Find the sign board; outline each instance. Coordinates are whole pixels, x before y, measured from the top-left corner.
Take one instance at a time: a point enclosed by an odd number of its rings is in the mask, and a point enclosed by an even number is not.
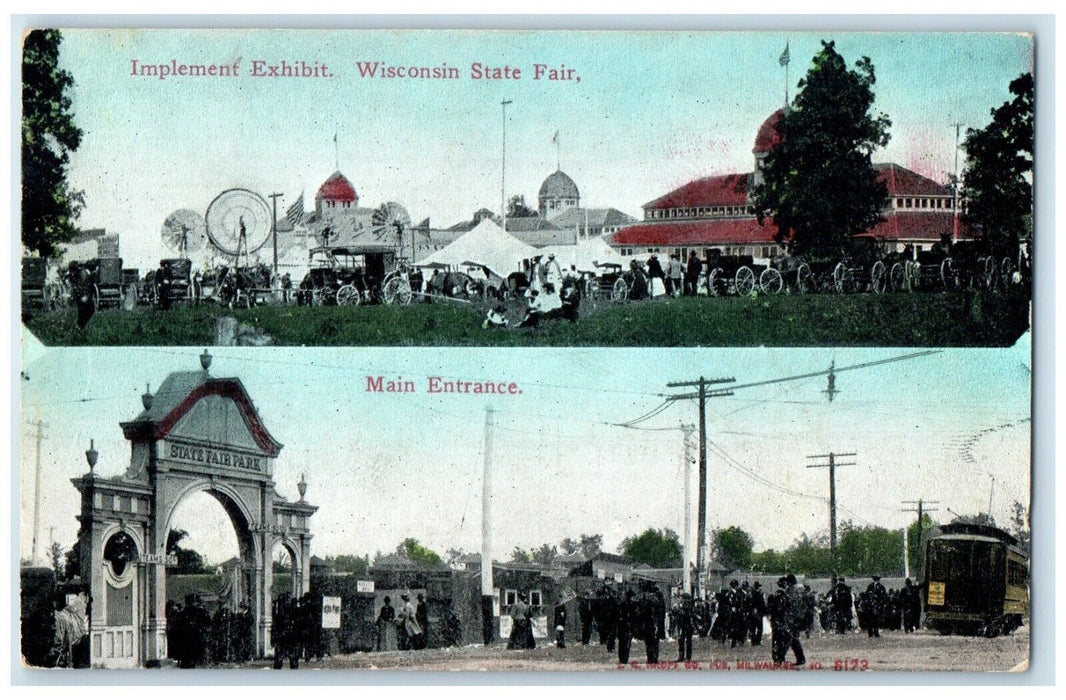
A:
[[[534,638],[537,639],[547,638],[549,635],[548,621],[547,616],[541,616],[530,619],[530,622]]]
[[[162,554],[155,554],[147,553],[140,556],[140,561],[144,563],[162,565],[174,567],[178,566],[177,554],[171,554],[166,555]]]
[[[945,582],[929,581],[927,605],[931,605],[940,606],[944,605],[945,595]]]
[[[614,581],[618,583],[622,583],[624,580],[623,574],[620,572],[615,572],[614,575]]]
[[[237,451],[232,449],[195,444],[186,444],[168,441],[164,443],[161,458],[181,463],[202,466],[213,466],[258,472],[265,472],[266,459],[261,456]]]
[[[510,637],[513,625],[513,618],[509,615],[500,615],[500,638],[506,641]]]
[[[357,593],[373,593],[375,590],[375,582],[372,580],[357,580]]]
[[[341,625],[341,597],[337,596],[323,596],[322,603],[322,629],[340,629]]]

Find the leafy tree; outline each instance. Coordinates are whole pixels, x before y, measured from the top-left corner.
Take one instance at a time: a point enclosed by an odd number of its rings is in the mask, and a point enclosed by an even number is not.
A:
[[[1028,509],[1019,501],[1015,500],[1012,504],[1012,511],[1010,533],[1016,537],[1020,547],[1029,555],[1031,542],[1031,536],[1029,524],[1029,516]]]
[[[962,195],[967,207],[962,219],[974,225],[985,242],[1001,255],[1016,252],[1018,241],[1032,233],[1034,122],[1034,82],[1032,74],[1027,73],[1010,82],[1009,89],[1014,97],[991,111],[992,121],[984,129],[969,129],[963,145],[967,155]]]
[[[785,554],[771,549],[765,551],[752,553],[751,566],[752,570],[761,573],[786,573],[787,568],[786,563]]]
[[[909,563],[912,573],[916,575],[919,571],[923,570],[925,557],[922,545],[922,538],[927,538],[930,532],[936,525],[935,521],[930,517],[928,513],[923,513],[920,531],[919,535],[919,523],[917,519],[907,528]]]
[[[591,559],[601,552],[603,536],[600,534],[591,535],[581,534],[578,539],[568,538],[563,539],[560,543],[560,549],[564,554],[571,555],[579,553],[586,559]]]
[[[404,555],[413,562],[419,565],[433,567],[439,566],[442,562],[440,555],[419,543],[417,539],[413,538],[405,538],[397,548],[397,554]]]
[[[364,575],[369,565],[369,558],[356,555],[346,555],[325,556],[324,561],[333,571],[358,575]]]
[[[956,515],[951,522],[976,525],[981,525],[993,527],[997,527],[994,517],[987,513],[981,512],[974,515]]]
[[[750,569],[752,561],[754,541],[750,534],[738,527],[732,526],[727,528],[714,530],[712,537],[712,543],[715,559],[729,569]]]
[[[80,576],[81,570],[81,551],[79,543],[75,543],[73,547],[65,552],[64,557],[63,579],[68,581]]]
[[[202,555],[194,550],[181,547],[180,542],[188,537],[188,532],[181,529],[172,529],[168,534],[166,544],[166,553],[176,555],[177,563],[176,573],[183,574],[199,574],[208,572],[208,568]]]
[[[515,563],[527,564],[532,563],[532,556],[530,552],[521,548],[516,546],[513,551],[512,556],[512,561]]]
[[[668,528],[662,530],[650,528],[640,535],[627,537],[621,542],[621,549],[623,554],[630,557],[637,563],[644,563],[654,568],[665,568],[678,567],[682,565],[682,547],[677,533]]]
[[[83,134],[72,118],[70,91],[74,82],[70,73],[59,68],[59,51],[63,35],[56,29],[29,31],[23,44],[22,69],[22,121],[21,125],[22,203],[22,242],[26,249],[44,256],[54,256],[57,244],[70,241],[77,232],[75,222],[84,204],[84,192],[71,190],[66,181],[70,153],[78,149]]]
[[[64,580],[63,553],[61,545],[57,542],[52,542],[49,548],[49,556],[51,564],[57,580],[60,581]]]
[[[872,152],[888,143],[890,120],[883,114],[873,115],[875,72],[870,58],[862,57],[850,71],[843,57],[836,52],[834,42],[823,41],[821,51],[815,56],[790,109],[786,109],[780,128],[783,141],[766,156],[762,172],[765,180],[754,188],[752,195],[759,221],[771,214],[777,227],[777,240],[790,242],[793,250],[833,253],[849,246],[854,235],[867,230],[880,220],[887,192],[871,163]]]
[[[813,538],[804,533],[786,551],[783,557],[784,569],[790,572],[808,574],[821,574],[832,573],[836,568],[831,551],[828,545],[828,535],[823,535]]]
[[[840,572],[849,575],[893,574],[903,571],[902,556],[903,552],[901,532],[873,526],[858,527],[846,521],[841,525],[841,534],[837,549],[837,560]]]
[[[537,211],[527,206],[523,195],[514,195],[509,200],[507,208],[507,214],[508,218],[526,218],[539,216]]]

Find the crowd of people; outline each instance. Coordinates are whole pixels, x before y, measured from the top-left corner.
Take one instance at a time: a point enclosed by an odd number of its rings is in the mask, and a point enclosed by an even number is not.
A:
[[[771,659],[783,665],[790,650],[795,658],[794,665],[802,666],[806,661],[801,641],[820,629],[822,633],[864,632],[870,637],[880,637],[880,630],[901,630],[910,634],[921,626],[921,591],[909,578],[899,590],[885,588],[878,576],[873,576],[864,590],[855,593],[842,577],[834,577],[825,593],[818,594],[808,585],[801,585],[792,573],[779,578],[775,590],[767,594],[759,583],[733,581],[705,599],[695,598],[688,593],[681,594],[667,612],[661,592],[652,584],[644,583],[637,592],[628,587],[620,594],[607,585],[594,594],[588,589],[580,596],[578,610],[581,626],[581,644],[592,644],[594,630],[600,643],[612,654],[617,650],[619,663],[628,663],[631,639],[639,639],[645,643],[648,663],[658,663],[660,644],[666,640],[676,640],[678,647],[677,662],[691,661],[693,637],[709,638],[732,648],[762,645],[764,624],[768,620],[771,632]]]
[[[423,593],[417,594],[417,604],[411,602],[409,593],[402,593],[398,610],[392,604],[391,597],[386,595],[375,622],[376,630],[376,650],[381,651],[426,649],[428,645],[429,633],[429,623],[428,606]]]
[[[193,668],[222,663],[244,663],[254,656],[255,633],[253,615],[245,603],[236,612],[224,605],[220,606],[213,615],[207,610],[200,596],[193,594],[187,594],[184,605],[171,601],[167,601],[167,641],[169,657],[177,661],[180,668]]]

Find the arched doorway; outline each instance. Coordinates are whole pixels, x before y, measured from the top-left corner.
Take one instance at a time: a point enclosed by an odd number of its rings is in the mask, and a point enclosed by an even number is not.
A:
[[[298,595],[309,589],[310,518],[318,508],[301,499],[291,503],[277,494],[273,478],[273,462],[282,447],[265,428],[239,378],[216,379],[209,374],[210,356],[204,353],[201,371],[171,373],[155,393],[142,396],[145,411],[121,426],[131,445],[130,465],[122,476],[104,479],[95,475],[96,450],[87,451],[90,473],[72,480],[83,496],[79,542],[83,579],[88,582],[95,606],[90,619],[91,662],[94,666],[107,667],[153,664],[167,656],[167,569],[177,566],[177,557],[168,550],[168,536],[184,502],[209,496],[221,506],[231,524],[237,540],[239,572],[232,575],[236,592],[254,617],[255,650],[261,657],[270,649],[272,571],[271,556],[277,542],[283,542],[292,560],[294,592]],[[124,538],[112,539],[121,530],[134,546],[132,550]],[[117,606],[111,615],[108,600]],[[110,645],[121,637],[121,647]]]

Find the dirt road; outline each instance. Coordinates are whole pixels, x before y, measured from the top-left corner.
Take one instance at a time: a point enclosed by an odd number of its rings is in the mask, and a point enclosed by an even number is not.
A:
[[[300,664],[301,668],[347,670],[371,669],[449,671],[610,671],[622,673],[663,673],[781,671],[795,672],[932,671],[1010,671],[1027,661],[1029,654],[1029,630],[1027,626],[1008,636],[993,639],[939,635],[928,631],[907,635],[900,632],[885,632],[880,639],[870,639],[865,634],[815,635],[802,641],[807,657],[807,666],[801,669],[790,667],[771,669],[768,635],[761,646],[732,649],[707,639],[694,639],[693,664],[675,664],[677,645],[672,642],[663,642],[659,666],[652,668],[647,667],[644,644],[634,639],[629,665],[619,669],[616,655],[597,645],[583,646],[571,643],[564,649],[558,649],[542,640],[534,650],[507,650],[502,644],[416,651],[348,654]],[[269,665],[269,661],[253,664],[258,667]],[[788,662],[795,661],[790,652]]]

